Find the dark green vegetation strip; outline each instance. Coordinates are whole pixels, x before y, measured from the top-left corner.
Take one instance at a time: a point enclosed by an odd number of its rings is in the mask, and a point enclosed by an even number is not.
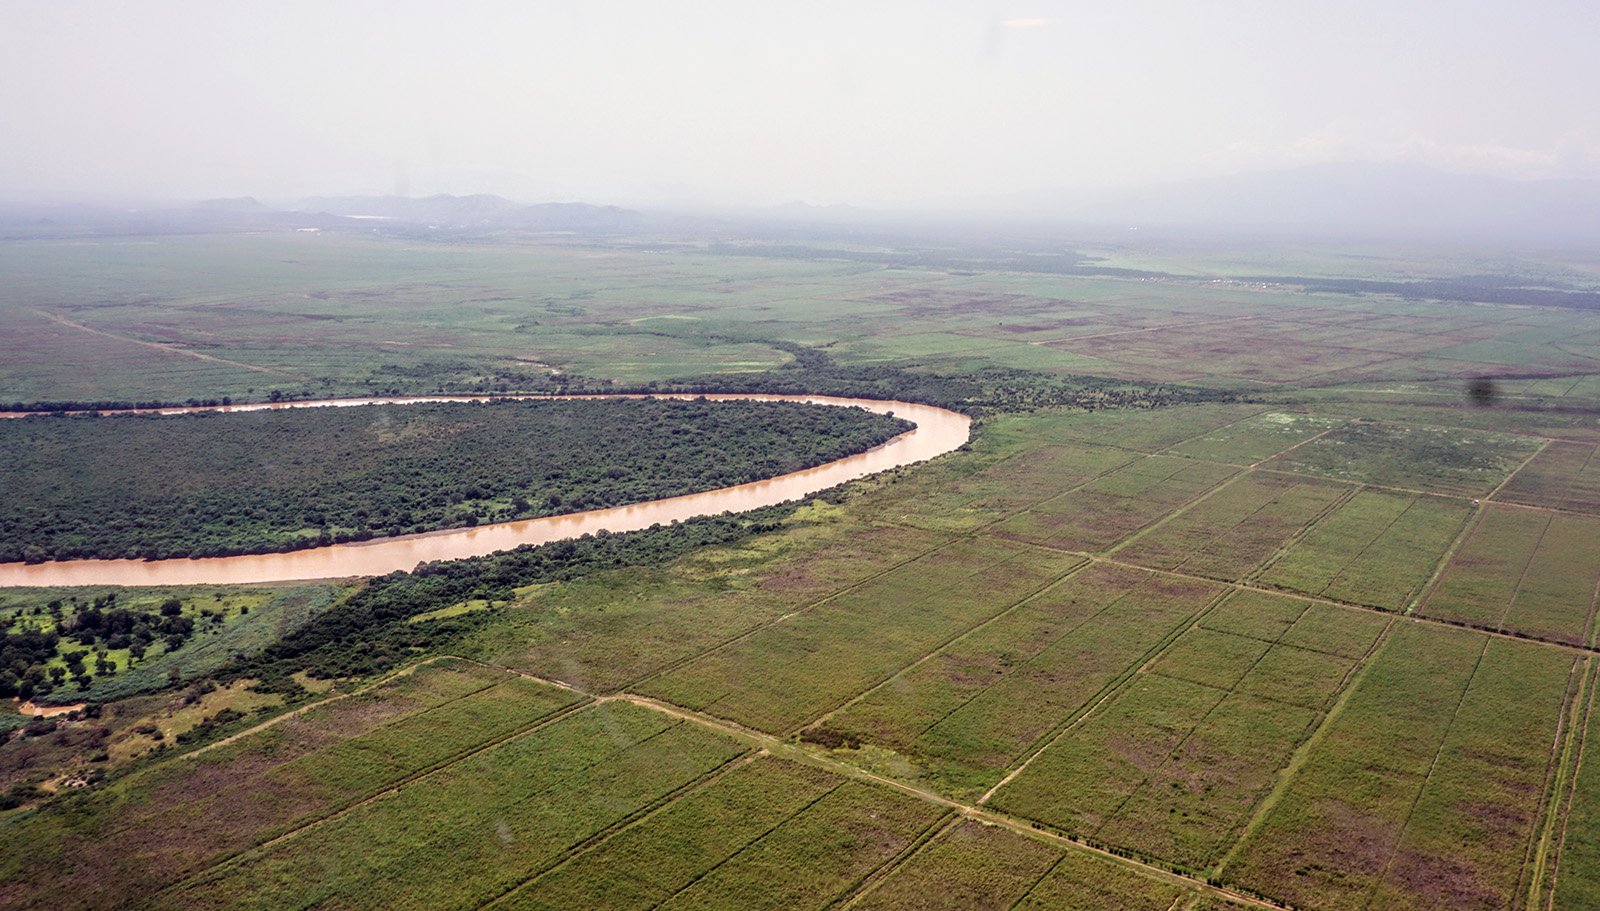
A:
[[[567,400],[304,409],[223,415],[75,417],[0,422],[0,490],[0,561],[94,558],[161,558],[266,552],[612,506],[719,488],[815,466],[875,446],[911,427],[904,421],[855,409],[787,403],[638,400]]]

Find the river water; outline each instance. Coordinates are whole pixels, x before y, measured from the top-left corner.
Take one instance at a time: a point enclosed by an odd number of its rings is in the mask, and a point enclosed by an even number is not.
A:
[[[917,427],[873,449],[806,470],[736,486],[607,509],[270,554],[170,560],[72,560],[36,564],[0,563],[0,587],[99,585],[158,586],[197,584],[242,584],[372,576],[414,569],[419,563],[479,556],[528,544],[543,544],[603,531],[626,532],[723,512],[739,512],[782,503],[878,472],[931,459],[962,446],[970,437],[970,418],[950,410],[913,403],[819,396],[721,394],[703,396],[714,401],[750,400],[806,402],[892,413]],[[204,411],[235,412],[295,408],[484,401],[485,397],[444,396],[329,400],[192,408],[157,409],[154,413],[177,414]],[[500,398],[553,398],[545,395]],[[660,396],[687,400],[699,396]],[[566,398],[596,398],[600,396],[562,396]]]

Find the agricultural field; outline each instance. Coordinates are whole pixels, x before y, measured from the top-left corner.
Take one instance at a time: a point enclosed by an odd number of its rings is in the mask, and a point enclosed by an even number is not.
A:
[[[1383,621],[1370,615],[1246,592],[1218,606],[1213,626],[1203,617],[1102,704],[1065,730],[997,791],[992,805],[1064,832],[1201,872],[1218,860],[1300,743],[1310,735],[1362,656],[1348,654],[1372,643],[1383,630]],[[1332,652],[1283,641],[1308,617],[1346,654]],[[1255,623],[1254,635],[1236,631],[1247,621]]]
[[[1251,472],[1232,480],[1164,522],[1112,549],[1118,559],[1157,569],[1230,581],[1241,581],[1314,520],[1343,503],[1353,491],[1341,485]]]
[[[1554,440],[1540,452],[1497,493],[1496,500],[1591,514],[1600,514],[1600,461],[1595,458],[1599,445]]]
[[[1104,475],[1010,517],[994,527],[998,535],[1066,551],[1083,552],[1102,552],[1204,493],[1236,473],[1236,469],[1210,463],[1163,456],[1150,456]]]
[[[1540,448],[1539,442],[1510,435],[1441,428],[1375,423],[1350,424],[1263,463],[1264,468],[1315,475],[1409,491],[1472,497],[1487,496]]]
[[[1302,765],[1223,870],[1223,878],[1301,907],[1331,908],[1507,907],[1516,895],[1526,847],[1539,814],[1559,718],[1573,668],[1573,656],[1541,647],[1403,623],[1395,630],[1336,718],[1327,726]]]
[[[1264,584],[1345,602],[1400,611],[1422,592],[1435,568],[1472,513],[1468,501],[1365,489],[1358,491],[1308,531],[1256,577]]]
[[[1119,242],[1082,259],[929,249],[912,256],[854,240],[834,244],[496,237],[474,242],[327,234],[0,242],[0,403],[202,401],[394,393],[801,387],[937,402],[972,414],[974,438],[957,451],[782,507],[444,564],[376,579],[197,588],[0,590],[0,684],[60,715],[8,714],[0,750],[0,906],[50,908],[956,909],[1163,911],[1593,908],[1600,897],[1600,753],[1593,721],[1600,545],[1599,312],[1344,288],[1431,275],[1465,295],[1478,259],[1440,251],[1162,251]],[[326,478],[319,518],[268,483],[252,491],[286,510],[253,518],[289,536],[354,535],[358,508],[374,536],[656,494],[684,474],[719,484],[784,469],[808,438],[879,439],[821,426],[803,440],[766,416],[740,422],[720,405],[664,406],[658,435],[614,419],[577,456],[556,446],[612,404],[576,403],[552,427],[519,420],[391,417],[387,428],[420,462],[359,490],[338,470],[374,454],[348,445],[357,408],[284,431],[285,476]],[[151,531],[168,553],[223,545],[193,497],[226,448],[193,439],[181,473],[158,434],[99,447],[91,481],[135,492],[159,468],[191,527]],[[35,438],[114,420],[35,418],[5,428],[39,473],[64,464]],[[80,527],[123,541],[137,501],[126,495]],[[1593,266],[1542,264],[1569,295],[1588,294]],[[370,500],[404,495],[413,521],[375,522]],[[471,454],[518,484],[497,488],[451,455]],[[264,453],[272,428],[234,440],[234,456]],[[1465,384],[1494,376],[1497,398],[1475,408]],[[0,531],[0,547],[43,546],[33,532]]]
[[[1596,591],[1600,584],[1600,518],[1490,505],[1451,560],[1437,584],[1419,610],[1423,613],[1483,628],[1574,644],[1592,643]]]

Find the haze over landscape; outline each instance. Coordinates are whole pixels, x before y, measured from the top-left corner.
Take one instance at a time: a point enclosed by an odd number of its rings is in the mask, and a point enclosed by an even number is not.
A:
[[[1594,911],[1600,904],[1600,64],[1595,3],[939,2],[816,3],[22,2],[0,16],[0,908],[706,911]]]
[[[1517,8],[1489,2],[1350,3],[1310,8],[1260,1],[1201,6],[1164,0],[1118,3],[821,3],[789,8],[732,3],[668,4],[614,1],[578,4],[289,2],[238,8],[200,2],[13,4],[6,9],[0,71],[0,115],[9,143],[0,167],[0,198],[17,201],[171,202],[250,195],[275,203],[317,195],[495,193],[526,201],[761,206],[793,201],[875,207],[1031,206],[1028,194],[1052,190],[1101,190],[1332,162],[1407,163],[1458,173],[1522,180],[1600,178],[1599,64],[1590,43],[1600,24],[1594,4],[1548,0]]]

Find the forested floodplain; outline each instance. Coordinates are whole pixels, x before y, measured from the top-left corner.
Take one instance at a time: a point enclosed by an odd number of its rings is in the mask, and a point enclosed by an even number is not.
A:
[[[276,551],[606,507],[719,488],[809,468],[877,445],[910,428],[906,421],[853,409],[787,403],[604,399],[443,403],[210,414],[35,418],[0,422],[0,446],[9,456],[0,467],[0,561],[196,557]]]
[[[61,403],[497,391],[836,392],[953,406],[974,419],[969,444],[798,501],[323,584],[0,591],[1,683],[53,717],[18,713],[0,747],[0,906],[1589,911],[1600,899],[1600,315],[1477,279],[1483,258],[1439,250],[1167,249],[1125,239],[1055,259],[931,249],[563,241],[482,244],[327,236],[158,238],[140,246],[0,243],[0,398],[45,410]],[[164,497],[228,468],[260,476],[239,497],[149,514],[153,533],[104,540],[191,553],[259,533],[274,547],[533,512],[582,497],[653,497],[688,478],[712,485],[797,459],[790,413],[727,404],[587,402],[302,410],[168,419],[31,417],[0,426],[33,468],[22,501],[147,478]],[[814,409],[812,456],[896,428],[841,409]],[[49,436],[93,435],[98,478],[50,480]],[[1600,292],[1594,262],[1526,259],[1506,267]],[[1487,300],[1453,301],[1378,290],[1403,275],[1410,289],[1496,287]],[[1236,280],[1280,268],[1324,283]]]

